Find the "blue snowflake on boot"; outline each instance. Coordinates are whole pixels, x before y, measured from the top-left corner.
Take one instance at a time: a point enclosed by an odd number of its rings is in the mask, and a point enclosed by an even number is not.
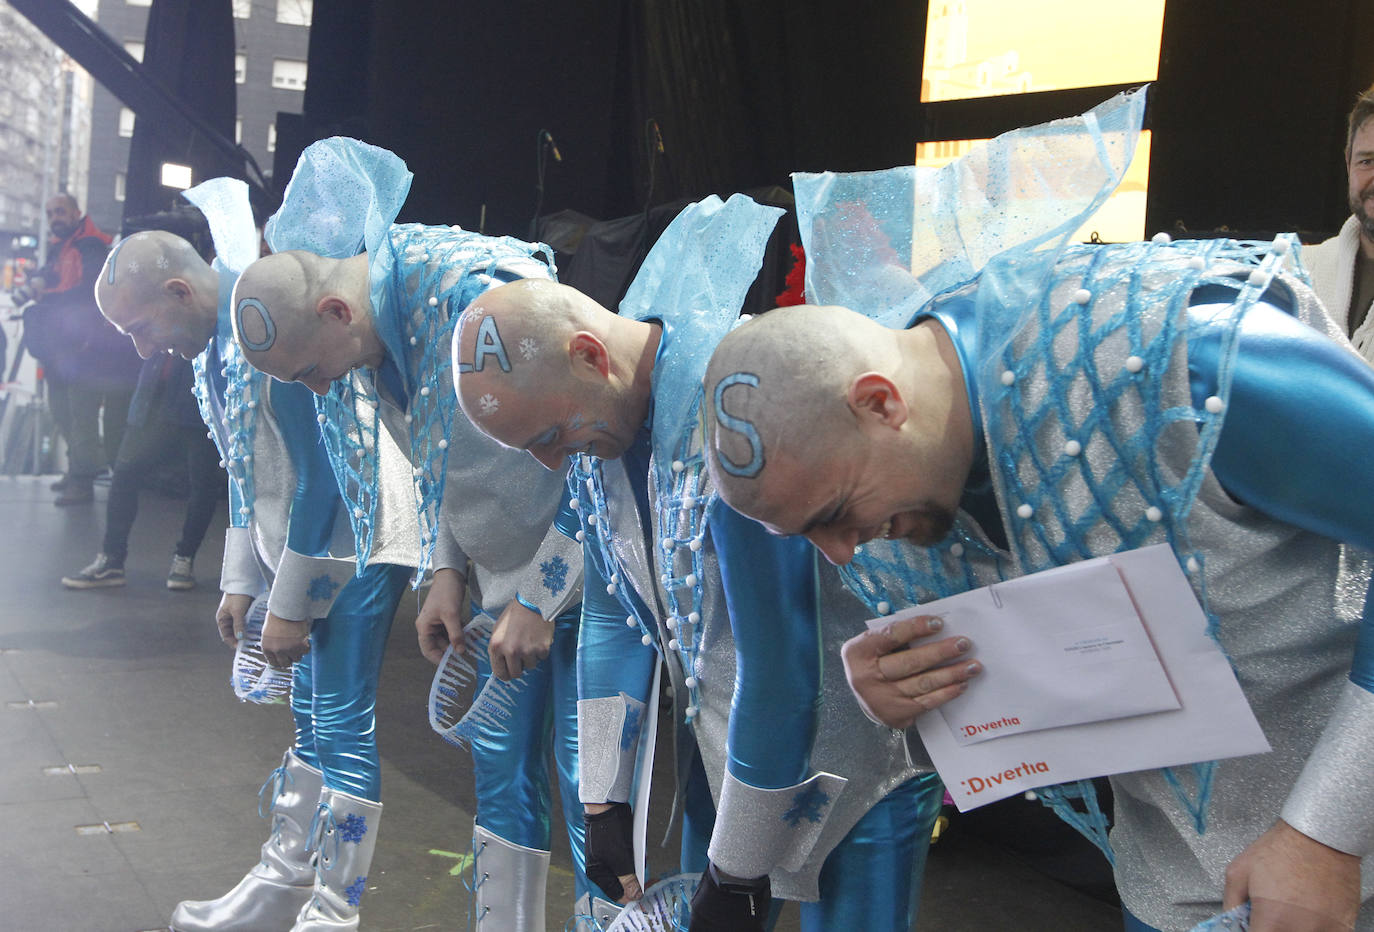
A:
[[[338,826],[338,831],[343,841],[357,844],[361,842],[367,831],[366,817],[356,814],[349,814]]]
[[[543,584],[549,591],[551,595],[555,595],[564,589],[566,584],[566,578],[569,568],[567,563],[560,555],[556,555],[550,559],[541,563],[540,570],[543,574]]]
[[[313,601],[324,601],[330,599],[339,586],[329,575],[323,574],[311,579],[307,592],[308,597]]]
[[[823,817],[823,811],[830,801],[830,797],[817,786],[814,785],[797,793],[792,802],[791,806],[781,817],[794,828],[803,818],[815,824],[821,822]]]
[[[354,882],[346,887],[344,891],[345,897],[347,902],[350,906],[357,907],[360,902],[361,896],[364,891],[366,880],[366,876],[358,876]]]

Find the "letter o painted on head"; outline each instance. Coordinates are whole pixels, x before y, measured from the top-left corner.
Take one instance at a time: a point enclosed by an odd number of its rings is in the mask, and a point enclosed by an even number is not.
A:
[[[244,298],[237,304],[236,313],[240,340],[245,349],[255,352],[264,352],[274,345],[277,335],[275,325],[263,302],[255,298]],[[261,337],[256,338],[250,335],[250,322],[256,326],[260,321]],[[255,331],[260,328],[253,326]]]

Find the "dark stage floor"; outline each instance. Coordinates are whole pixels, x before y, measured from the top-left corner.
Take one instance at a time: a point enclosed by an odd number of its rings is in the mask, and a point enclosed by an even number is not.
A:
[[[44,478],[0,478],[0,883],[0,930],[7,932],[136,932],[163,928],[177,900],[214,897],[230,888],[255,861],[268,824],[257,816],[257,790],[292,738],[287,708],[239,703],[228,686],[229,651],[218,641],[213,624],[223,519],[212,528],[196,564],[198,589],[171,593],[163,585],[183,503],[145,492],[123,589],[78,592],[61,589],[58,577],[82,567],[95,555],[104,518],[104,488],[93,505],[56,509]],[[385,811],[362,915],[365,930],[467,930],[470,896],[457,870],[470,846],[472,783],[469,756],[439,741],[426,724],[425,703],[432,670],[413,645],[414,596],[408,594],[394,625],[378,703]],[[1096,865],[1082,857],[1056,864],[1041,856],[1033,862],[1009,849],[1036,833],[1008,813],[1006,833],[997,831],[999,818],[957,822],[932,851],[920,930],[1014,930],[1018,932],[1114,932],[1121,927],[1118,909],[1047,876],[1037,865],[1086,885]],[[550,930],[563,930],[572,890],[566,841],[555,838],[549,896]],[[667,848],[651,853],[651,867],[667,873],[674,858]],[[778,928],[798,930],[797,909],[789,905]]]

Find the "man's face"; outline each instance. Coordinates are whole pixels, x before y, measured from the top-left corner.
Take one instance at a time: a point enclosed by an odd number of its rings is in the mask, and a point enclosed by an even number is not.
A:
[[[477,427],[503,444],[527,451],[547,469],[558,471],[566,468],[567,456],[582,453],[608,458],[619,457],[634,439],[634,429],[619,425],[614,406],[607,393],[592,384],[573,381],[557,388],[548,386],[522,396],[513,391],[500,392],[501,379],[491,379],[487,383],[496,390],[482,393],[471,408]]]
[[[63,240],[74,232],[80,219],[80,213],[73,201],[65,197],[59,196],[48,200],[46,207],[46,214],[50,230],[54,236]]]
[[[1347,166],[1348,176],[1348,196],[1350,209],[1359,221],[1363,237],[1367,240],[1374,241],[1374,117],[1366,120],[1356,132],[1352,140]]]
[[[847,441],[834,444],[831,455],[799,459],[785,454],[772,457],[760,478],[759,501],[744,512],[778,535],[804,534],[835,566],[849,563],[858,545],[876,538],[905,539],[925,547],[944,539],[952,526],[962,480],[951,482],[950,476],[937,476],[933,482],[901,468],[894,455],[897,436],[867,442],[857,427]]]
[[[282,382],[300,382],[317,395],[327,395],[333,382],[348,375],[356,367],[351,351],[341,327],[321,326],[311,339],[296,341],[284,341],[265,353],[254,357],[252,361],[256,367]]]
[[[118,329],[131,338],[140,357],[146,359],[158,353],[176,354],[190,360],[203,351],[214,331],[189,303],[177,301],[171,294],[164,294],[151,303],[137,303],[127,298],[116,299],[109,307],[102,308],[104,315]]]

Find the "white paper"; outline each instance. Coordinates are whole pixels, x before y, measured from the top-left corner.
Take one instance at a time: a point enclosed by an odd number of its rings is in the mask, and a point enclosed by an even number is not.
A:
[[[944,619],[944,635],[970,637],[985,668],[997,673],[937,710],[959,745],[1002,739],[1012,734],[1179,708],[1179,703],[1120,575],[1105,557],[959,594],[893,617],[934,614]]]
[[[1026,731],[972,744],[960,745],[939,713],[926,713],[915,722],[923,743],[959,809],[964,811],[1041,786],[1120,773],[1268,752],[1270,748],[1241,691],[1226,657],[1206,633],[1206,620],[1188,582],[1167,545],[1158,545],[1106,557],[1122,578],[1180,705],[1175,709],[1115,719]],[[994,687],[1001,670],[986,661],[984,673],[970,682],[966,695]],[[1083,612],[1083,594],[1066,585],[1057,602],[1060,612]],[[1040,575],[1051,581],[1075,578],[1064,567]],[[983,660],[987,644],[975,643],[973,654]],[[891,616],[870,621],[870,628],[890,623]],[[939,603],[931,603],[919,613],[927,613]]]

